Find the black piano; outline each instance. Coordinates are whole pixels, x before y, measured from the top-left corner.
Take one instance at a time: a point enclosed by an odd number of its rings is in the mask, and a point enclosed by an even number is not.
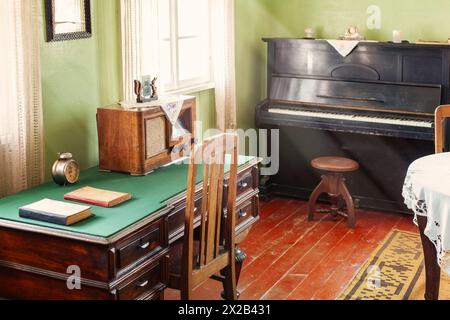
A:
[[[257,127],[263,129],[280,129],[280,168],[278,174],[265,179],[261,190],[267,195],[273,194],[307,199],[320,180],[320,174],[310,168],[310,161],[319,156],[346,156],[358,161],[362,167],[359,172],[347,176],[349,188],[359,207],[385,211],[408,212],[401,195],[402,187],[408,166],[416,159],[434,153],[434,112],[437,106],[450,103],[450,46],[364,42],[359,44],[349,56],[343,58],[327,41],[294,39],[264,39],[268,44],[268,98],[257,106],[256,115]]]

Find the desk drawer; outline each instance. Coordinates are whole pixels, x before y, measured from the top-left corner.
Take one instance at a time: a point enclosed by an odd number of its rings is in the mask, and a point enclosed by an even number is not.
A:
[[[134,300],[142,297],[162,290],[165,288],[167,281],[167,259],[168,258],[164,257],[153,263],[139,274],[118,288],[118,300]]]
[[[238,198],[250,190],[258,187],[257,177],[257,173],[254,172],[253,168],[250,169],[239,174],[237,178],[237,198]]]
[[[185,223],[185,216],[186,202],[183,202],[183,204],[180,208],[175,208],[174,212],[169,214],[168,222],[170,233],[172,234],[180,230],[183,232]],[[200,198],[196,200],[195,205],[196,210],[195,212],[195,216],[199,218],[201,210],[202,203],[202,199]]]
[[[246,200],[237,206],[236,211],[236,225],[237,229],[239,229],[249,222],[251,222],[249,220],[253,219],[258,216],[258,213],[259,199],[257,195],[247,200]]]
[[[164,220],[161,219],[126,239],[117,246],[117,269],[120,270],[137,262],[143,258],[148,257],[158,252],[163,248],[167,246],[166,236],[164,233]]]

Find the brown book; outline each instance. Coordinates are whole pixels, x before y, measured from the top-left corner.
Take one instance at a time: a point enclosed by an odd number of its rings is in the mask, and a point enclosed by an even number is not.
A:
[[[88,218],[92,215],[90,206],[81,205],[58,201],[48,199],[44,199],[37,202],[19,208],[19,217],[48,222],[63,225],[71,225]]]
[[[131,194],[100,189],[89,187],[84,187],[82,188],[71,192],[64,195],[64,199],[86,203],[104,207],[112,207],[131,199]]]

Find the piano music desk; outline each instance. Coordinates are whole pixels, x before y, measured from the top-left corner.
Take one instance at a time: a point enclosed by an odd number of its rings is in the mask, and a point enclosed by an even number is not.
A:
[[[124,174],[99,172],[97,167],[82,172],[79,183],[73,186],[63,187],[50,183],[4,198],[0,200],[0,297],[8,299],[109,299],[113,300],[146,299],[161,299],[167,284],[170,245],[182,237],[184,229],[184,213],[186,202],[187,164],[163,167],[148,176],[134,177]],[[87,186],[132,193],[132,200],[112,208],[92,207],[93,217],[72,226],[62,226],[18,217],[18,207],[46,198],[63,201],[63,194]],[[236,231],[238,243],[244,239],[251,226],[259,219],[258,176],[258,159],[251,157],[239,157]],[[74,285],[72,266],[81,268],[81,290],[68,290],[67,281]],[[201,189],[197,194],[197,205],[201,205]],[[202,170],[198,171],[198,181],[201,182]]]

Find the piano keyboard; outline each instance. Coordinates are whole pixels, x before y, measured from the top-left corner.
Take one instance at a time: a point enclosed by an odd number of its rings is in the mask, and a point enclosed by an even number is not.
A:
[[[338,113],[330,113],[314,111],[297,110],[276,108],[269,108],[268,111],[269,113],[290,115],[299,116],[303,116],[313,118],[322,119],[345,120],[350,121],[365,122],[385,124],[408,126],[412,127],[433,128],[434,126],[434,121],[426,121],[406,119],[383,117],[359,115],[353,115]]]

